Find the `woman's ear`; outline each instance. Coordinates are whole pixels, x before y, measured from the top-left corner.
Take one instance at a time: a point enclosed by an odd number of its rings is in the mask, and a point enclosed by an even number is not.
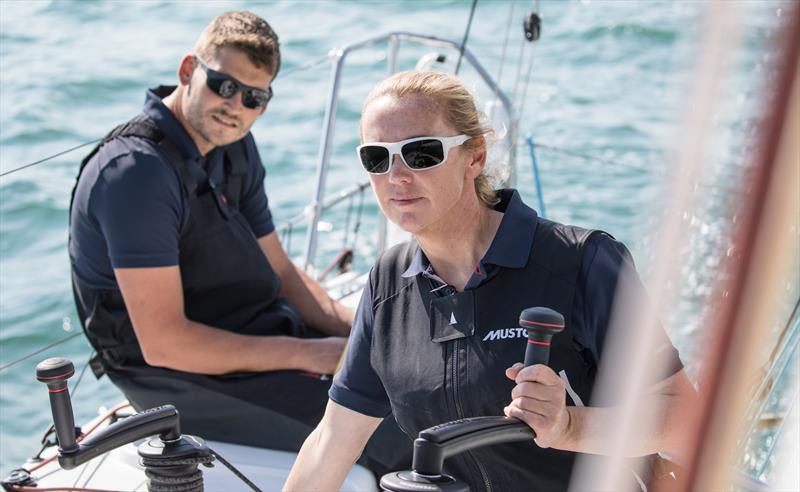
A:
[[[487,153],[487,148],[485,144],[476,149],[471,151],[472,158],[470,163],[468,165],[468,169],[467,171],[471,179],[477,178],[483,171],[486,165]]]
[[[197,62],[195,56],[191,54],[185,54],[181,60],[178,70],[178,76],[180,85],[189,85],[194,70],[197,66]]]

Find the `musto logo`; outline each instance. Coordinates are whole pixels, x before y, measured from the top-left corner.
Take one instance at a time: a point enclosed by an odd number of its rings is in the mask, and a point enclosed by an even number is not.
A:
[[[482,341],[491,341],[501,339],[528,338],[527,330],[523,328],[501,328],[488,332]]]

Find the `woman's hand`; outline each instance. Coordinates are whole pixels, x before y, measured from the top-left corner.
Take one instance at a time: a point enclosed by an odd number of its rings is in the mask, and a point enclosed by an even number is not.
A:
[[[506,376],[517,383],[511,394],[512,400],[510,404],[503,409],[506,416],[518,418],[532,428],[536,434],[535,442],[542,448],[552,447],[562,449],[567,440],[570,429],[570,415],[566,407],[565,385],[562,379],[549,367],[539,364],[523,368],[523,363],[517,363],[506,370]]]

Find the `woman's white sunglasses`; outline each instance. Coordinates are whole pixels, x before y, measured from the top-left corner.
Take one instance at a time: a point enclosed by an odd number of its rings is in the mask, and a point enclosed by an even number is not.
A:
[[[435,137],[431,136],[417,137],[392,143],[380,142],[365,143],[357,147],[357,153],[364,168],[370,174],[385,174],[389,171],[394,155],[400,155],[401,159],[408,168],[414,171],[428,170],[443,164],[446,160],[450,149],[462,144],[472,137],[463,134],[449,137]]]

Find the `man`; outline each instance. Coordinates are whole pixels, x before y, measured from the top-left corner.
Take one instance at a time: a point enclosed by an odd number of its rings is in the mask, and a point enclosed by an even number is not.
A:
[[[83,162],[70,211],[70,254],[74,293],[83,328],[98,354],[98,364],[139,410],[171,402],[180,410],[183,430],[203,437],[295,451],[322,415],[330,382],[319,374],[334,373],[353,320],[353,312],[332,300],[318,284],[289,260],[276,235],[264,190],[264,170],[250,128],[267,109],[280,63],[278,38],[266,21],[249,12],[228,12],[214,19],[203,31],[192,52],[180,59],[177,87],[159,87],[148,92],[142,113],[110,134]]]

